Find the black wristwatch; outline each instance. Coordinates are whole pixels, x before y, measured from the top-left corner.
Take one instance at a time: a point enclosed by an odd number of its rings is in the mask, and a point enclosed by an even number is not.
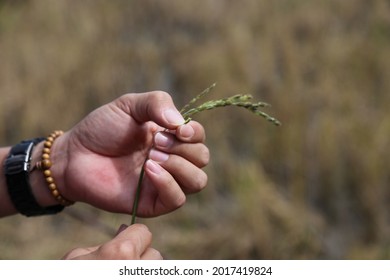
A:
[[[34,216],[56,214],[64,209],[64,206],[60,205],[56,205],[47,207],[41,207],[38,203],[33,195],[29,180],[30,165],[33,147],[38,143],[44,140],[44,138],[35,138],[37,139],[26,140],[12,147],[4,165],[4,169],[9,195],[13,204],[18,211],[22,214],[29,217]]]

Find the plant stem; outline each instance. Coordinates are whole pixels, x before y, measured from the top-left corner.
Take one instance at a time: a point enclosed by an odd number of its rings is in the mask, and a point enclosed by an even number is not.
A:
[[[205,95],[209,93],[216,85],[216,83],[213,83],[212,85],[207,88],[199,94],[196,96],[183,107],[180,111],[182,114],[188,109],[196,102],[200,99]]]
[[[144,167],[146,162],[148,158],[146,156],[146,158],[142,166],[138,182],[135,196],[132,210],[132,214],[131,225],[132,225],[135,223],[137,210],[138,208],[139,201],[141,189],[141,187],[144,175]]]
[[[196,102],[211,91],[216,85],[216,82],[195,97],[187,104],[182,108],[180,112],[185,120],[185,124],[191,121],[191,116],[192,116],[206,110],[210,110],[218,107],[235,106],[244,108],[248,110],[256,115],[260,116],[278,126],[282,124],[276,119],[270,116],[264,112],[260,110],[260,108],[270,106],[269,104],[262,102],[253,103],[248,100],[252,99],[252,95],[242,94],[234,95],[230,97],[216,100],[207,101],[197,107],[193,106]],[[132,217],[131,224],[135,223],[141,189],[142,182],[144,175],[144,166],[148,158],[146,158],[142,166],[138,182],[132,210]]]

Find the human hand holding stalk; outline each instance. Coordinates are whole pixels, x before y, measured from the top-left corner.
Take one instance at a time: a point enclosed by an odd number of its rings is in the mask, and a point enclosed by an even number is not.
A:
[[[197,114],[206,110],[209,110],[220,107],[234,106],[239,107],[246,109],[254,114],[262,117],[277,126],[282,124],[276,119],[270,116],[261,110],[261,108],[270,106],[269,104],[262,102],[251,102],[252,97],[251,95],[243,94],[234,95],[230,97],[216,100],[207,101],[198,106],[194,106],[200,99],[211,91],[217,84],[214,83],[195,97],[187,104],[182,108],[180,112],[185,120],[185,124],[186,123],[190,122],[193,116]],[[142,187],[142,183],[144,176],[144,170],[145,164],[148,159],[146,156],[146,158],[140,172],[134,201],[132,211],[132,215],[131,224],[134,224],[136,219],[138,206],[139,204],[139,199]]]

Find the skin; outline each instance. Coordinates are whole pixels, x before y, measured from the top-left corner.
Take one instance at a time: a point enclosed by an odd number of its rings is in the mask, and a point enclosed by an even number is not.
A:
[[[86,202],[99,208],[114,212],[121,212],[130,213],[134,198],[135,190],[142,165],[148,154],[151,159],[145,163],[145,179],[143,184],[138,215],[146,217],[155,216],[167,213],[183,205],[185,201],[185,194],[197,192],[204,188],[207,182],[207,175],[200,169],[208,163],[209,157],[208,151],[203,143],[205,138],[203,127],[198,123],[194,122],[184,125],[180,125],[185,122],[178,114],[169,95],[161,92],[153,92],[142,95],[132,94],[123,96],[111,103],[96,110],[89,115],[62,139],[68,152],[66,164],[62,169],[64,173],[62,185],[69,186],[61,192],[71,200]],[[167,129],[175,134],[159,132]],[[165,141],[155,141],[162,138],[166,139],[165,143],[159,143]],[[97,130],[96,127],[109,128]],[[150,149],[154,144],[154,149]]]
[[[200,191],[207,185],[207,176],[202,169],[209,161],[209,152],[205,144],[205,131],[199,123],[192,121],[187,124],[175,107],[169,94],[161,91],[154,91],[138,94],[126,94],[94,110],[72,128],[54,142],[51,149],[52,173],[60,193],[69,200],[84,202],[107,211],[131,214],[140,170],[145,162],[145,172],[137,215],[143,217],[153,217],[171,212],[185,203],[186,195]],[[42,171],[37,170],[30,173],[30,184],[34,195],[41,207],[57,204],[47,187]],[[0,169],[0,218],[17,213],[8,196],[3,170]],[[39,143],[33,150],[32,165],[39,161],[42,153],[43,143]],[[11,147],[0,148],[0,161],[4,161]],[[132,226],[116,237],[112,241],[132,231],[139,232],[139,226]],[[101,256],[102,249],[96,249],[92,257]],[[141,242],[143,249],[149,243]],[[138,241],[136,239],[130,239],[130,243]]]
[[[160,253],[155,249],[150,247],[152,240],[152,234],[145,225],[139,224],[135,224],[129,227],[122,225],[119,229],[117,235],[111,240],[101,245],[93,247],[73,249],[64,256],[63,259],[68,260],[100,260],[109,259],[113,260],[117,259],[140,260],[161,260],[163,259]]]

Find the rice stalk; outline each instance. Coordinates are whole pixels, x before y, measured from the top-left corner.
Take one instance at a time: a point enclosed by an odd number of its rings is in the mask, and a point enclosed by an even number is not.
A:
[[[234,95],[230,97],[214,100],[206,101],[200,105],[196,106],[195,105],[198,101],[212,90],[216,85],[216,83],[214,83],[192,99],[180,110],[180,112],[185,120],[185,123],[187,123],[191,120],[193,116],[203,111],[210,110],[221,107],[234,106],[241,107],[255,114],[255,115],[260,116],[277,126],[281,125],[280,121],[264,112],[259,108],[270,107],[269,103],[259,102],[251,103],[252,96],[248,94],[240,94]],[[131,224],[135,223],[141,189],[144,173],[144,164],[143,164],[138,181],[135,199],[133,204]],[[144,163],[146,162],[147,158],[146,158]]]
[[[185,114],[186,109],[187,110],[200,99],[205,95],[209,93],[216,85],[216,83],[214,83],[199,94],[196,96],[191,100],[184,106],[183,107],[180,111],[180,113]]]
[[[220,107],[233,106],[242,107],[250,111],[256,115],[261,116],[267,120],[278,126],[282,124],[278,120],[270,116],[264,112],[259,109],[265,107],[271,106],[267,103],[261,102],[253,103],[248,100],[252,100],[252,96],[247,94],[243,95],[239,94],[230,97],[217,100],[208,101],[194,108],[189,109],[181,114],[185,117],[186,121],[192,116],[206,110],[209,110]]]

